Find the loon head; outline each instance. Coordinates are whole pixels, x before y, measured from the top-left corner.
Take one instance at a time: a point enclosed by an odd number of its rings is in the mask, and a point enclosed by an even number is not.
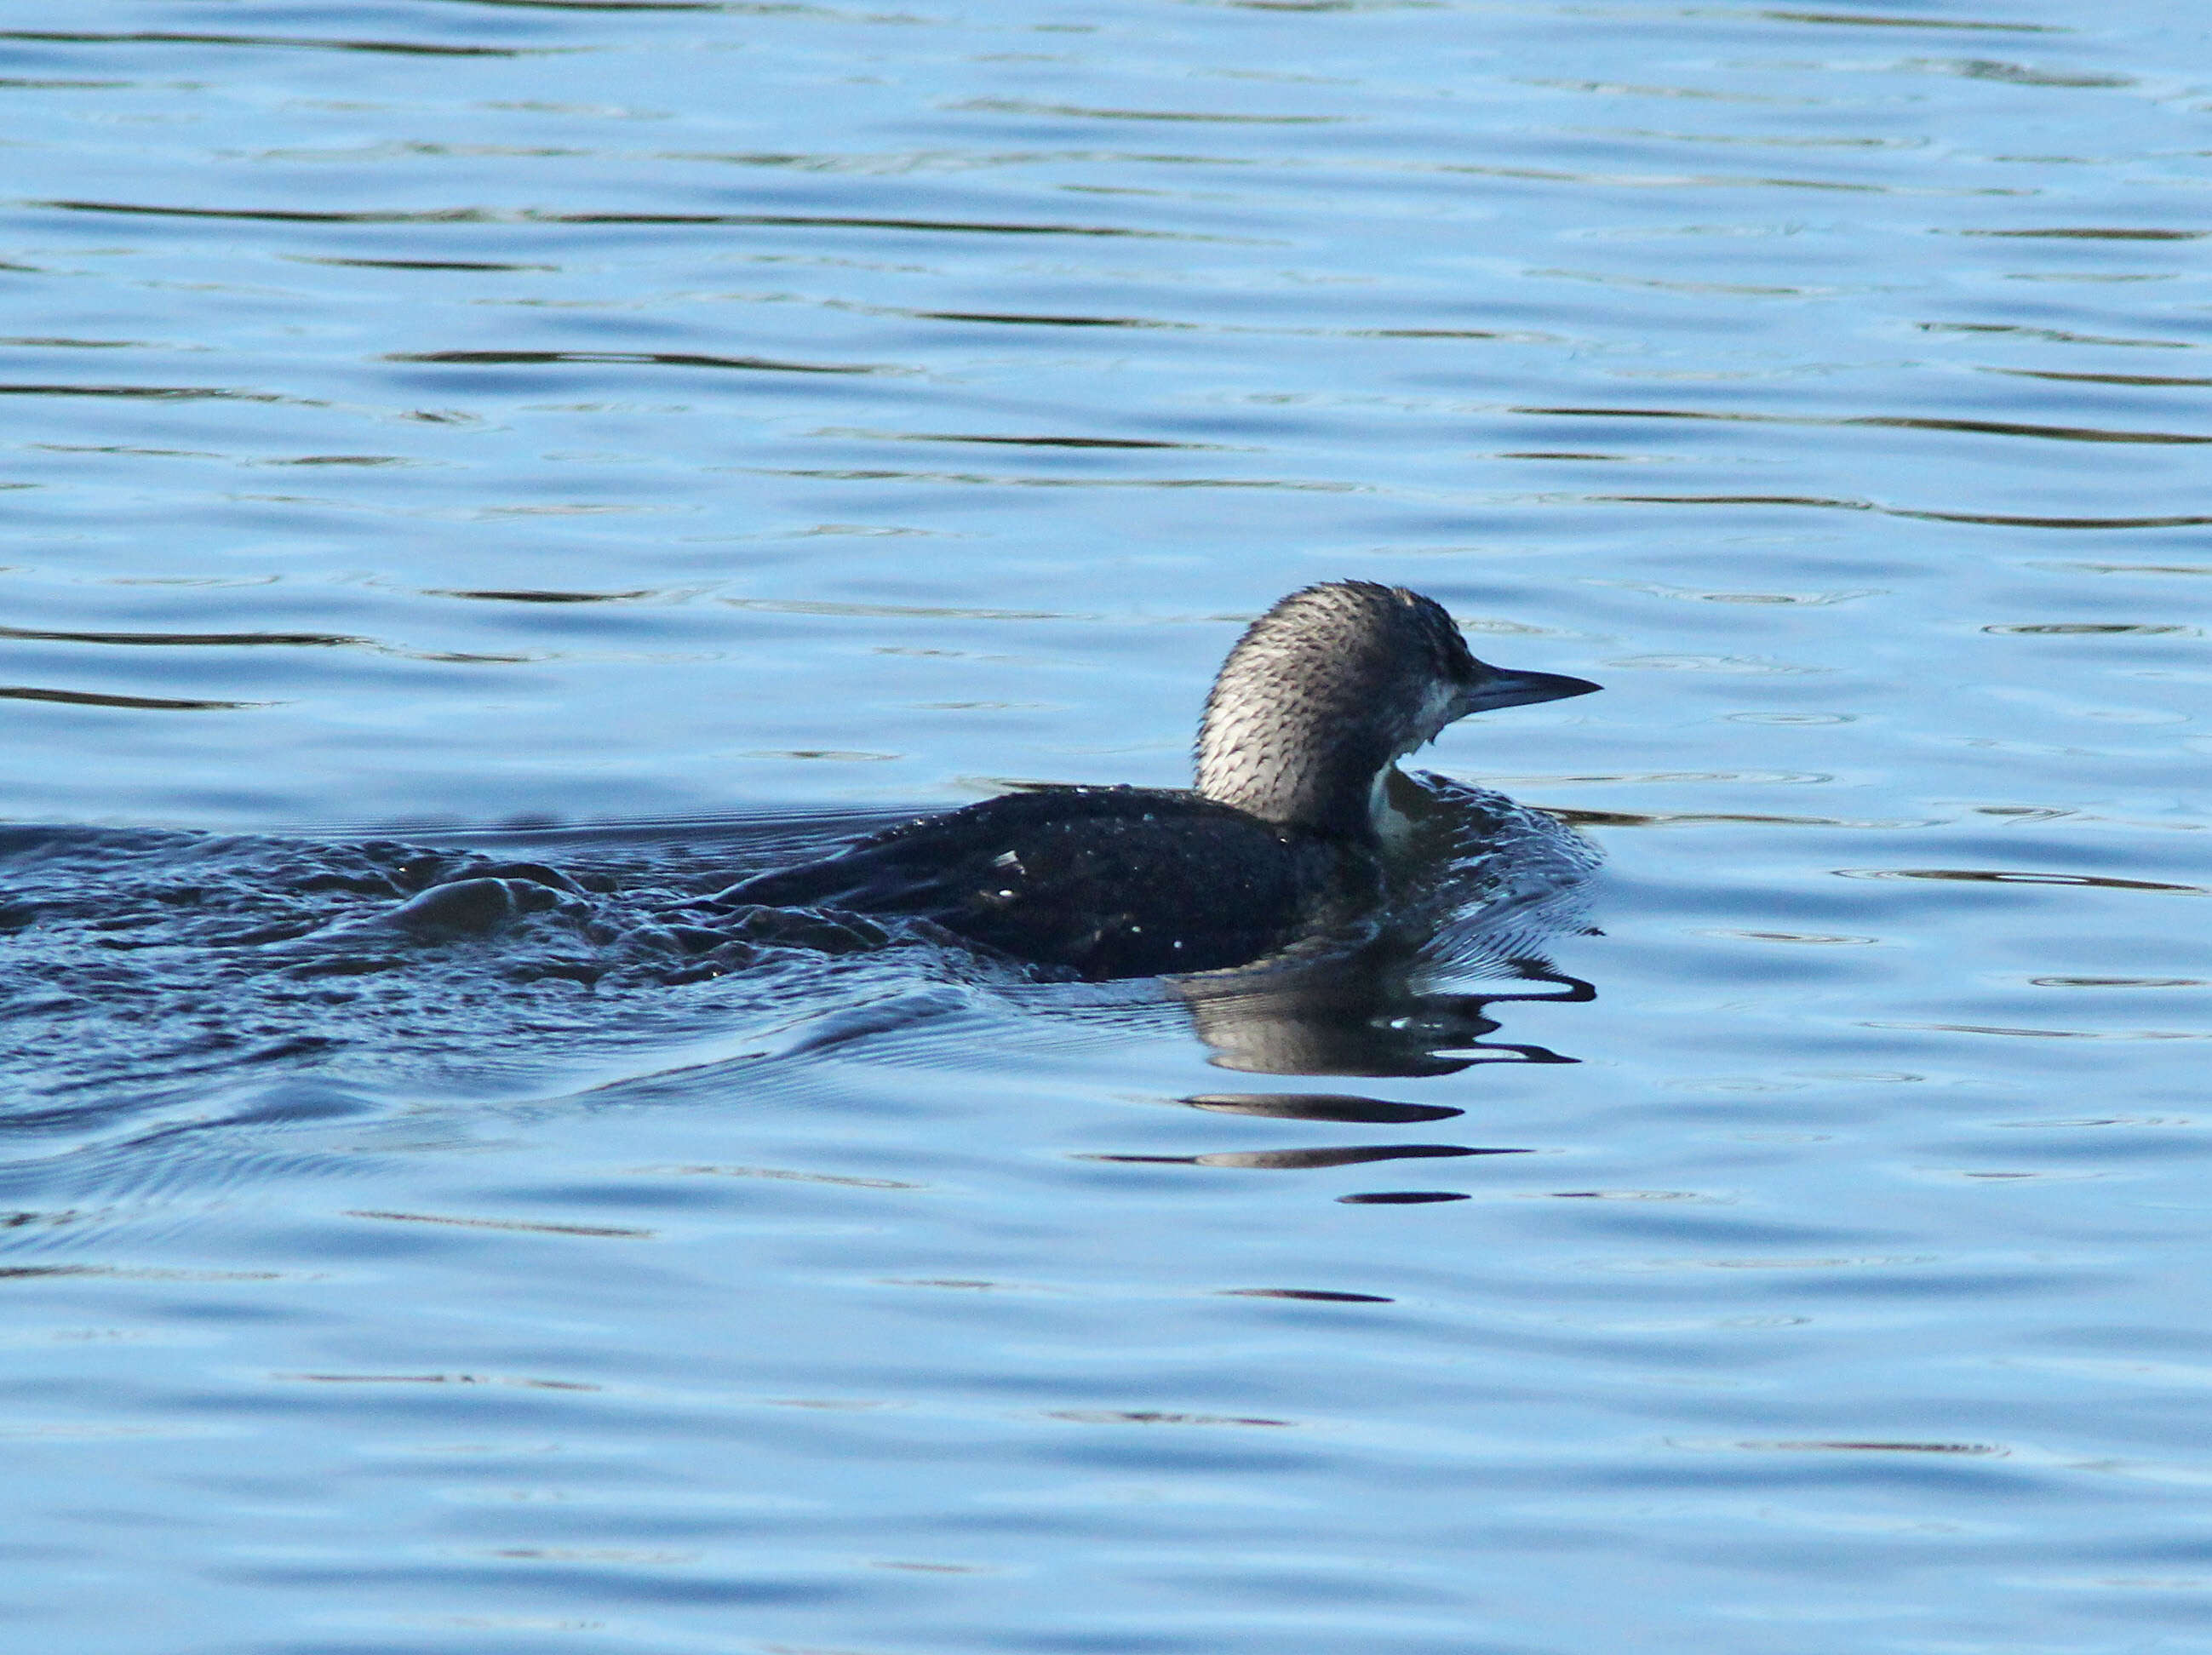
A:
[[[1207,698],[1196,745],[1196,784],[1199,793],[1285,827],[1362,840],[1376,834],[1374,799],[1386,768],[1468,712],[1582,695],[1601,687],[1576,677],[1492,667],[1473,657],[1457,626],[1437,603],[1410,591],[1361,580],[1315,585],[1284,597],[1251,625],[1231,650]]]

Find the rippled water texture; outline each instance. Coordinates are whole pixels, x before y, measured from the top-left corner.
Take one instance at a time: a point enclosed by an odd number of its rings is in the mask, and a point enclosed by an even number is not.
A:
[[[2212,1652],[2205,898],[2210,28],[2183,0],[1856,0],[1836,5],[1205,3],[867,9],[714,3],[113,4],[0,17],[5,173],[0,853],[3,1619],[25,1646],[86,1655],[1217,1653]],[[1297,585],[1346,576],[1406,582],[1445,602],[1489,659],[1599,680],[1606,693],[1455,726],[1424,761],[1561,815],[1533,876],[1499,871],[1426,948],[1316,979],[1042,985],[925,935],[801,920],[702,937],[671,906],[870,823],[1039,780],[1180,785],[1203,689],[1242,621]],[[473,876],[483,908],[401,910],[441,879]]]

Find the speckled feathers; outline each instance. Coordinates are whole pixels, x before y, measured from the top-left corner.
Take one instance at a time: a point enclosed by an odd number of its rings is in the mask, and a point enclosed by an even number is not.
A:
[[[1279,824],[1354,838],[1367,836],[1370,785],[1383,766],[1426,741],[1468,707],[1462,704],[1483,672],[1449,615],[1436,602],[1410,591],[1361,580],[1312,585],[1284,597],[1250,626],[1231,651],[1208,697],[1195,747],[1198,792]]]

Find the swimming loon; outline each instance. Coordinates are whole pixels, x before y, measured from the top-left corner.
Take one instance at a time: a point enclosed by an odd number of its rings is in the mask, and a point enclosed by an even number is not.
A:
[[[1196,742],[1195,791],[1065,785],[1012,794],[884,830],[825,860],[754,876],[719,893],[711,906],[804,906],[925,918],[968,940],[1091,979],[1212,970],[1248,962],[1280,949],[1328,914],[1378,897],[1394,817],[1384,794],[1395,762],[1468,712],[1577,696],[1600,688],[1578,677],[1499,669],[1477,660],[1444,609],[1413,591],[1356,580],[1319,584],[1287,595],[1251,625],[1231,650],[1208,695]]]

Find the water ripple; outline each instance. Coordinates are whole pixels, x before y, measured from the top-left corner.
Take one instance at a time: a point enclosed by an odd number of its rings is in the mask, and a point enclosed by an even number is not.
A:
[[[152,697],[35,687],[0,685],[0,698],[32,701],[143,711],[203,711],[255,709],[277,705],[265,701]]]
[[[571,47],[521,48],[451,45],[436,43],[264,35],[200,33],[158,31],[114,33],[8,30],[0,32],[0,39],[39,43],[114,45],[141,44],[175,44],[286,48],[451,58],[517,58],[553,55],[578,49]]]
[[[885,368],[866,365],[804,363],[757,357],[714,356],[702,354],[599,351],[453,350],[387,354],[384,361],[463,366],[544,366],[567,364],[635,366],[665,366],[788,373],[858,374],[887,372]]]
[[[1518,415],[1585,418],[1655,419],[1820,427],[1896,428],[2023,437],[2082,442],[2193,445],[2212,443],[2212,435],[2116,430],[1968,419],[1898,415],[1820,416],[1789,415],[1741,411],[1589,407],[1528,407],[1510,409]]]
[[[419,209],[329,209],[200,207],[57,198],[26,201],[23,205],[53,210],[129,215],[283,222],[379,225],[444,225],[543,224],[659,227],[763,227],[881,229],[938,233],[1208,240],[1220,238],[1127,227],[1042,222],[939,220],[920,218],[752,213],[710,214],[504,209],[475,207]]]

